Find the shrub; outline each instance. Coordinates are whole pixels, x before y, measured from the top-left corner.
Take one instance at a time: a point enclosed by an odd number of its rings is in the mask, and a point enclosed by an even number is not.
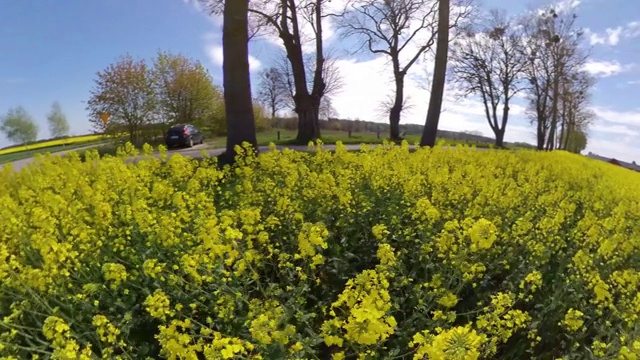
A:
[[[166,162],[152,157],[133,165],[122,160],[135,151],[128,145],[115,156],[98,160],[95,152],[83,163],[76,154],[63,157],[43,157],[18,174],[3,170],[0,216],[0,356],[27,359],[31,353],[62,359],[99,357],[191,359],[252,358],[376,358],[453,359],[496,358],[635,358],[639,355],[640,273],[640,177],[628,171],[565,153],[551,153],[426,149],[410,152],[405,143],[402,147],[386,145],[351,154],[341,147],[334,153],[320,150],[314,153],[275,151],[242,160],[236,168],[217,169],[212,158],[199,162],[173,154]]]

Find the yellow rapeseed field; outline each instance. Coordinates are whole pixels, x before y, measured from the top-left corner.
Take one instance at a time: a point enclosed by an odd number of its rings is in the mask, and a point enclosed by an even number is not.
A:
[[[33,150],[51,147],[56,146],[76,144],[84,142],[96,141],[98,140],[105,139],[105,136],[99,134],[97,135],[88,135],[72,137],[41,142],[29,145],[25,145],[13,147],[5,149],[0,149],[0,155],[10,154],[29,150]]]
[[[236,168],[219,170],[212,158],[199,162],[175,154],[165,162],[151,156],[135,165],[123,161],[135,151],[128,145],[117,156],[100,159],[94,151],[84,163],[76,155],[41,158],[21,172],[0,171],[0,260],[0,357],[4,359],[146,359],[596,359],[638,359],[640,347],[640,176],[624,169],[561,152],[552,153],[427,149],[410,152],[406,143],[402,147],[386,145],[351,154],[341,147],[334,153],[320,150],[314,153],[274,151],[244,158]]]

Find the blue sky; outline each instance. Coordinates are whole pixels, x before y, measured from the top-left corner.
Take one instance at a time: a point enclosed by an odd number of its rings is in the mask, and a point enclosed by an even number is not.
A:
[[[68,117],[73,135],[90,132],[84,103],[88,98],[96,73],[125,53],[141,58],[152,58],[159,49],[180,53],[201,61],[210,70],[215,82],[221,83],[221,22],[201,12],[193,3],[186,0],[121,0],[99,1],[73,0],[14,1],[4,0],[0,18],[0,113],[4,113],[12,106],[24,106],[40,125],[40,138],[49,137],[45,118],[53,101],[59,101]],[[586,29],[587,44],[592,47],[588,68],[598,79],[594,94],[594,109],[598,115],[598,120],[592,129],[588,151],[625,160],[640,160],[640,106],[637,101],[640,85],[640,24],[640,2],[625,0],[560,0],[563,6],[575,6],[579,15],[578,24]],[[346,57],[343,52],[337,51],[340,58],[337,62],[344,84],[341,93],[333,95],[333,103],[341,117],[385,121],[377,112],[378,104],[391,90],[385,59],[368,56]],[[457,100],[449,99],[441,119],[441,128],[455,130],[477,130],[491,136],[488,125],[482,116],[480,104],[476,99]],[[429,94],[420,80],[428,76],[431,70],[431,63],[428,59],[411,69],[407,91],[414,106],[403,118],[403,123],[423,123]],[[267,36],[251,44],[253,78],[275,59],[280,49],[277,38]],[[521,108],[516,108],[506,135],[507,140],[534,141],[533,130],[524,117]],[[482,6],[503,8],[513,15],[533,6],[544,4],[540,1],[484,0]],[[345,47],[327,23],[327,45],[338,50]],[[8,144],[5,139],[0,138],[0,147]]]

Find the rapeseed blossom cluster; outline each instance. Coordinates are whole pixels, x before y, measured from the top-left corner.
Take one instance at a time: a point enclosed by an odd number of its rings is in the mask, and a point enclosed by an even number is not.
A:
[[[586,359],[591,358],[640,359],[640,176],[630,171],[563,152],[548,153],[421,148],[411,152],[406,142],[400,146],[385,144],[350,153],[341,145],[332,153],[315,144],[312,152],[269,151],[257,156],[243,148],[237,165],[220,169],[212,157],[198,161],[160,150],[160,157],[152,157],[148,145],[136,165],[125,160],[137,152],[133,146],[122,147],[115,156],[100,157],[91,151],[83,162],[74,152],[61,157],[45,156],[21,171],[1,170],[0,217],[0,359],[432,359]]]

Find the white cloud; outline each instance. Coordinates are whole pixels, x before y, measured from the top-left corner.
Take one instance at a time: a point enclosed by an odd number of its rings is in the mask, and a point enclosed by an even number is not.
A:
[[[594,132],[598,133],[607,134],[623,135],[636,136],[640,135],[639,131],[631,129],[630,127],[623,125],[607,125],[600,122],[590,126],[590,132]]]
[[[210,61],[215,65],[222,66],[224,59],[222,46],[214,44],[209,44],[205,46],[206,53]],[[250,71],[255,71],[259,70],[262,66],[261,62],[256,58],[250,55],[249,58],[249,63]]]
[[[640,111],[618,111],[607,108],[599,107],[595,107],[591,110],[593,110],[598,118],[605,121],[610,123],[619,124],[637,127],[640,127]]]
[[[604,156],[610,157],[629,162],[634,161],[640,161],[640,127],[640,110],[632,111],[620,111],[608,108],[598,107],[591,108],[596,114],[597,118],[597,122],[590,127],[591,136],[589,138],[587,148],[584,152],[592,152]],[[606,135],[610,138],[603,138],[597,135]]]
[[[630,70],[631,65],[623,65],[617,61],[606,61],[588,60],[584,66],[584,70],[595,76],[606,77],[619,74],[624,72]]]
[[[605,29],[605,34],[600,34],[587,31],[591,45],[600,45],[598,44],[615,46],[619,43],[621,36],[623,32],[623,28],[621,26],[614,28],[609,28]]]
[[[581,0],[561,0],[556,3],[555,8],[556,12],[560,13],[563,12],[572,10],[576,8],[581,4]]]
[[[593,32],[587,29],[586,33],[589,37],[590,45],[604,45],[615,46],[622,40],[628,40],[640,36],[640,21],[633,21],[624,25],[605,29],[604,32],[600,33]]]
[[[589,138],[587,147],[583,153],[592,152],[596,154],[628,162],[637,161],[640,159],[640,148],[636,145],[639,139],[627,136],[621,136],[612,140],[608,140],[597,138]]]

